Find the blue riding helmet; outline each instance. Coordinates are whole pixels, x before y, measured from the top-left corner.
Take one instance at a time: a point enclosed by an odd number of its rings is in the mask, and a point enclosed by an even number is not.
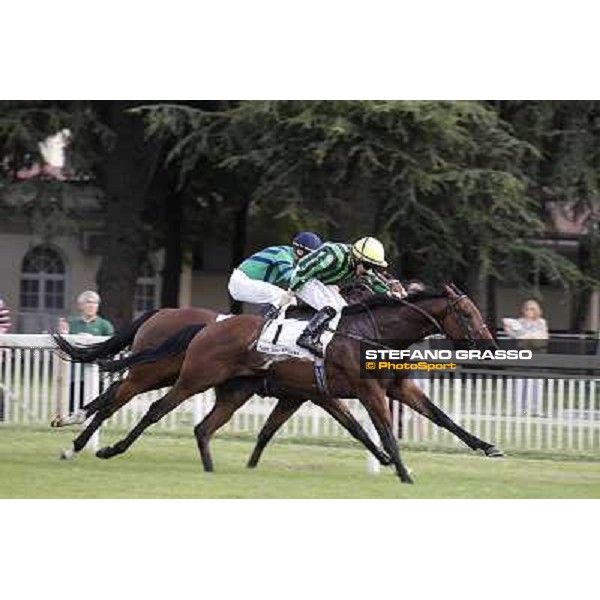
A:
[[[296,247],[310,252],[317,249],[321,246],[323,242],[319,236],[312,232],[301,232],[294,237],[292,245]]]

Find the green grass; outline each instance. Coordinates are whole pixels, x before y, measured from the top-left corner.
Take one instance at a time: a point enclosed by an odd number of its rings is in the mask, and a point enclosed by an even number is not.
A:
[[[86,450],[73,461],[58,461],[59,449],[68,445],[76,432],[4,425],[0,427],[0,498],[596,498],[600,497],[600,460],[557,460],[546,457],[511,456],[498,460],[482,458],[467,450],[449,453],[409,450],[402,452],[406,464],[414,470],[415,486],[404,485],[386,468],[378,475],[367,475],[365,452],[356,445],[343,443],[323,445],[284,440],[276,441],[266,449],[261,465],[255,470],[245,469],[245,463],[254,443],[252,438],[225,436],[215,438],[212,447],[216,471],[208,475],[202,472],[192,434],[148,432],[126,454],[107,461],[99,460]],[[103,443],[115,441],[122,433],[113,431],[103,433]]]

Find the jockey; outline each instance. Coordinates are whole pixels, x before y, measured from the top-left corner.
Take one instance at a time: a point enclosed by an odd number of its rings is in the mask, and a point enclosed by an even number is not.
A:
[[[263,310],[263,315],[267,318],[272,318],[277,314],[279,306],[284,302],[287,297],[285,290],[290,285],[290,278],[296,263],[321,246],[322,242],[317,234],[310,232],[301,232],[295,236],[291,246],[277,246],[269,247],[252,255],[241,263],[233,272],[230,278],[228,286],[229,292],[234,299],[238,301],[267,305]]]
[[[326,326],[347,304],[337,289],[360,277],[362,283],[366,283],[374,293],[405,294],[401,284],[382,271],[387,265],[383,244],[373,237],[364,237],[351,246],[346,244],[329,242],[324,244],[317,250],[299,261],[292,275],[288,292],[288,298],[294,293],[302,300],[318,311],[313,317],[297,340],[298,345],[311,351],[318,356],[323,357],[323,348],[319,339]]]

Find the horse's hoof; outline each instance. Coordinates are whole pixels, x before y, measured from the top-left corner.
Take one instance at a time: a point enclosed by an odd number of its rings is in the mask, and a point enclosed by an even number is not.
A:
[[[104,459],[108,459],[115,455],[114,454],[111,448],[112,447],[106,447],[99,449],[96,453],[96,457]]]
[[[60,415],[57,415],[50,423],[50,427],[55,428],[61,427],[63,425],[62,418]]]
[[[60,459],[63,460],[71,460],[76,457],[74,456],[76,455],[75,451],[71,448],[66,448],[61,450],[60,455]]]
[[[489,446],[491,447],[486,448],[484,452],[487,457],[494,458],[500,458],[505,456],[503,452],[498,448],[494,446]]]

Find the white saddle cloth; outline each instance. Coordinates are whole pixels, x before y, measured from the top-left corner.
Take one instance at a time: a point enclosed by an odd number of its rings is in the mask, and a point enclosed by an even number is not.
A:
[[[271,355],[275,355],[282,358],[286,356],[297,358],[304,358],[314,361],[315,357],[310,351],[300,347],[296,343],[296,341],[308,323],[308,321],[289,318],[285,319],[285,311],[283,309],[277,319],[271,321],[262,331],[257,342],[257,349],[259,352]],[[328,329],[335,330],[341,316],[339,313],[328,325],[327,330],[322,333],[320,339],[323,346],[324,353],[333,336],[333,332]]]

